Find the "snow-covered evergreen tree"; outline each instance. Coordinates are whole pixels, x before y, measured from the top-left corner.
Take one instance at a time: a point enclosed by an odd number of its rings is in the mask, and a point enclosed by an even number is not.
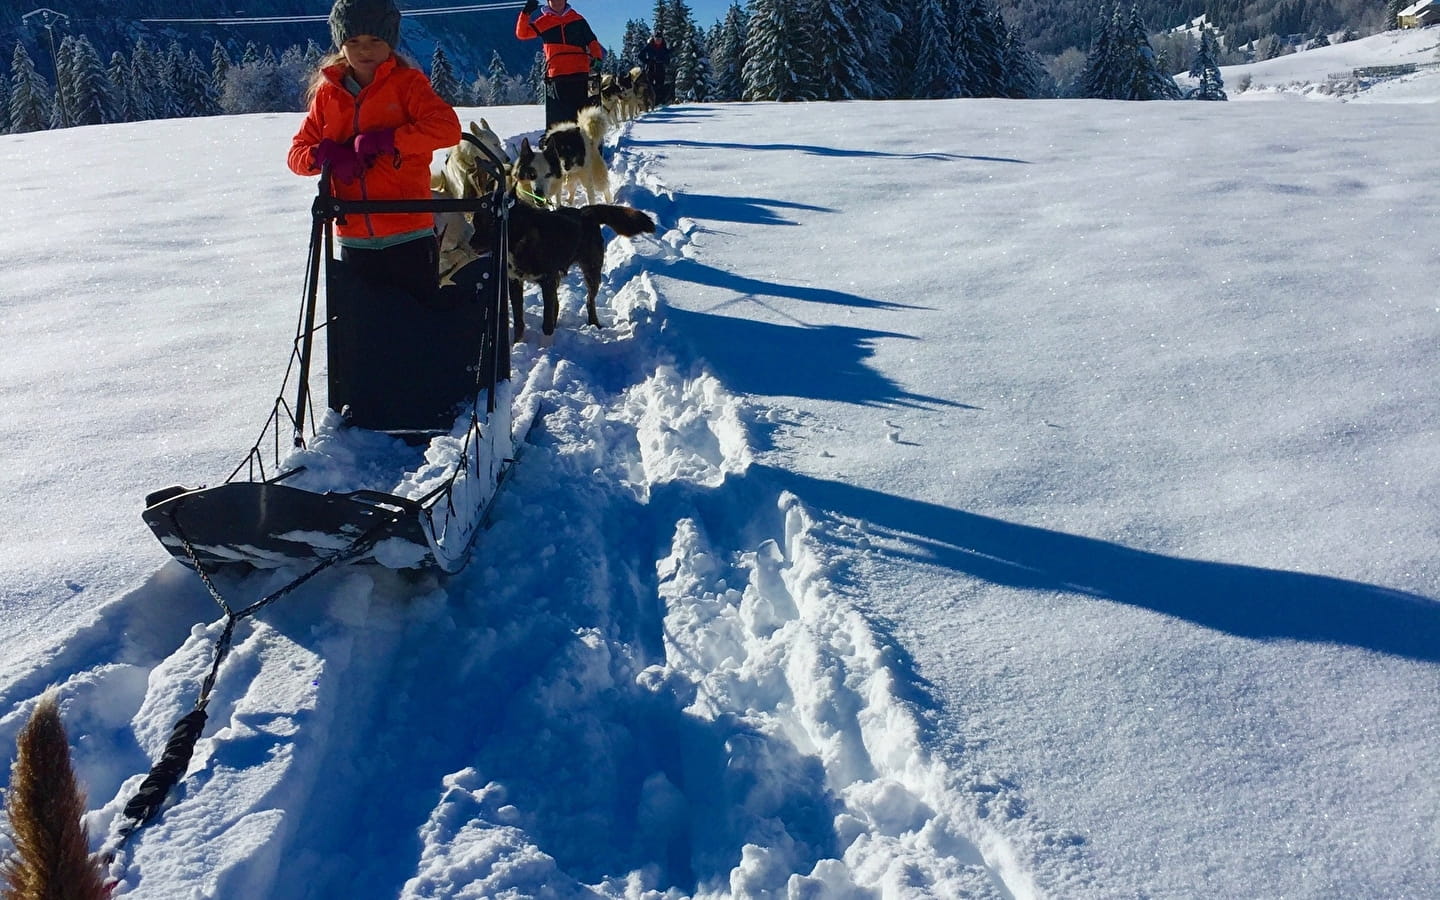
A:
[[[1224,87],[1223,78],[1218,65],[1218,47],[1213,32],[1208,28],[1204,28],[1201,33],[1200,42],[1188,74],[1197,80],[1197,86],[1191,95],[1191,99],[1213,101],[1223,101],[1228,99]]]
[[[172,41],[160,59],[160,66],[163,82],[163,89],[160,93],[162,118],[180,118],[198,115],[198,111],[191,106],[195,99],[188,90],[190,78],[187,68],[185,52],[178,42]]]
[[[817,65],[816,97],[823,100],[850,100],[874,97],[874,90],[864,69],[864,47],[856,31],[856,0],[811,0],[808,14],[814,39],[813,50]]]
[[[955,22],[955,36],[958,52],[954,67],[956,75],[955,95],[969,97],[996,97],[1005,96],[1007,77],[1005,59],[1006,33],[1004,23],[986,0],[962,0],[957,4],[962,10]]]
[[[1109,13],[1102,5],[1092,32],[1092,40],[1085,66],[1079,78],[1075,93],[1080,97],[1096,99],[1110,99],[1116,96],[1120,79],[1120,63],[1118,56],[1120,42],[1118,8]]]
[[[69,101],[73,91],[73,59],[74,37],[66,35],[61,42],[56,53],[55,83],[49,128],[56,129],[69,127],[74,123]]]
[[[1132,8],[1122,34],[1122,50],[1120,56],[1123,67],[1120,94],[1114,99],[1137,100],[1174,100],[1180,98],[1181,93],[1173,78],[1161,69],[1151,44],[1137,5]]]
[[[10,129],[12,133],[24,133],[47,129],[51,117],[52,95],[51,87],[41,74],[36,71],[33,61],[22,43],[17,42],[12,55],[9,100]]]
[[[1030,99],[1053,96],[1054,92],[1053,80],[1035,53],[1026,47],[1016,31],[1007,27],[1004,51],[1004,67],[1005,75],[1004,96],[1014,99]]]
[[[113,90],[114,110],[112,121],[119,122],[137,121],[133,103],[132,74],[128,59],[118,51],[114,51],[106,68],[106,72]]]
[[[712,99],[720,101],[739,101],[743,95],[743,58],[748,22],[748,15],[739,3],[732,3],[715,32],[715,37],[710,46],[710,55],[712,71]]]
[[[211,77],[209,69],[195,51],[191,50],[182,54],[176,53],[172,59],[170,76],[177,100],[176,105],[182,116],[209,116],[220,114],[219,93]]]
[[[651,31],[649,26],[645,21],[632,19],[627,21],[622,44],[621,54],[627,68],[639,65],[640,51],[651,38]]]
[[[449,105],[454,106],[460,103],[461,86],[452,66],[441,46],[437,43],[433,52],[430,65],[429,81],[436,94]]]
[[[477,98],[483,105],[492,106],[503,105],[506,101],[508,85],[510,78],[505,62],[499,51],[494,50],[488,68],[488,74],[489,78],[484,96]]]
[[[751,17],[744,56],[745,62],[742,72],[744,87],[743,100],[758,100],[801,101],[813,99],[814,71],[802,15],[793,0],[751,0]]]
[[[863,47],[864,67],[876,99],[898,99],[906,96],[908,76],[913,69],[914,49],[911,37],[911,7],[907,0],[873,0],[873,2],[858,2],[854,8],[857,14],[857,35]]]
[[[130,92],[129,102],[132,121],[142,121],[163,117],[163,88],[160,59],[149,47],[144,38],[140,38],[133,49],[129,61],[130,74],[128,83]]]
[[[70,65],[69,92],[66,101],[71,122],[76,125],[92,125],[117,121],[117,105],[114,88],[96,50],[87,37],[82,35],[76,38],[72,50]]]
[[[906,96],[921,99],[949,98],[955,95],[955,45],[943,0],[915,0],[911,4],[911,12],[915,26],[915,58],[905,89]]]
[[[10,133],[10,113],[9,109],[10,79],[0,73],[0,134]]]
[[[533,91],[532,98],[533,102],[544,103],[545,99],[545,80],[546,68],[543,54],[537,52],[529,74],[529,82]]]
[[[675,26],[676,36],[672,49],[671,66],[673,73],[674,99],[683,102],[704,102],[711,99],[711,82],[710,63],[703,40],[703,34],[693,21],[687,8],[682,8],[685,19]]]
[[[232,63],[228,51],[219,41],[215,40],[212,45],[210,58],[211,62],[211,78],[218,96],[223,90],[225,78]]]

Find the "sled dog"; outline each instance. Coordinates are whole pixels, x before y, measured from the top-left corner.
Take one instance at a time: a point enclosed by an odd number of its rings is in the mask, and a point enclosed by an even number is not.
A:
[[[15,854],[0,867],[0,895],[15,900],[44,900],[49,897],[70,900],[103,900],[111,893],[99,860],[90,854],[88,832],[82,821],[87,805],[72,768],[67,736],[59,715],[55,694],[45,693],[17,738],[17,753],[5,802]]]
[[[602,154],[601,143],[608,125],[606,114],[600,107],[590,106],[581,110],[577,122],[558,123],[545,133],[536,148],[532,148],[527,137],[523,139],[514,164],[514,177],[527,193],[544,198],[547,203],[558,204],[563,189],[567,194],[567,204],[578,204],[580,187],[584,187],[590,202],[610,203],[612,199],[608,170]]]
[[[472,199],[489,193],[495,187],[495,181],[488,168],[480,165],[482,153],[472,142],[463,140],[450,150],[442,169],[433,175],[431,181],[432,196],[437,198]],[[439,272],[441,285],[453,283],[453,276],[459,269],[478,258],[470,240],[473,234],[473,225],[464,213],[450,212],[435,214],[435,229],[439,245]],[[469,132],[494,154],[501,163],[508,166],[510,160],[501,141],[483,117],[478,123],[471,121]]]
[[[603,204],[545,209],[515,201],[512,191],[509,219],[509,291],[516,342],[524,335],[523,282],[539,283],[543,300],[542,331],[547,335],[554,333],[559,313],[558,284],[573,266],[579,264],[586,286],[586,307],[589,325],[602,328],[595,305],[604,263],[605,243],[600,226],[607,225],[620,235],[628,237],[655,231],[655,221],[646,213],[621,205]],[[477,247],[489,246],[495,223],[480,216],[483,221],[477,221],[474,242]]]
[[[487,194],[495,185],[487,169],[481,167],[478,162],[482,155],[481,151],[469,141],[463,140],[450,150],[441,171],[432,176],[431,187],[449,197],[457,199],[469,199]],[[469,128],[470,133],[503,163],[508,164],[510,159],[501,140],[482,117],[478,123],[471,121]]]

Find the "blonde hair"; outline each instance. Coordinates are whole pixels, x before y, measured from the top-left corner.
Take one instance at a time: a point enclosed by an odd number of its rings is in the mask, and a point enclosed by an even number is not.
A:
[[[304,97],[307,108],[312,103],[319,88],[325,81],[324,70],[338,64],[345,63],[346,59],[342,50],[337,50],[322,58],[308,81]],[[417,68],[416,64],[398,52],[392,50],[392,56],[396,62],[397,68]]]

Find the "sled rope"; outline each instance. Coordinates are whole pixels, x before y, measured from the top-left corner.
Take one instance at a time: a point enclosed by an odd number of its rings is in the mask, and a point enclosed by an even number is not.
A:
[[[381,521],[356,538],[347,548],[324,559],[299,577],[237,612],[231,608],[204,567],[173,511],[171,517],[185,552],[207,590],[225,615],[227,624],[214,646],[212,663],[202,685],[194,708],[176,723],[161,755],[123,811],[127,822],[119,830],[119,841],[106,856],[110,862],[137,831],[155,818],[169,793],[186,771],[208,716],[207,709],[220,667],[232,648],[235,628],[238,623],[298,588],[329,567],[353,558],[370,549],[378,536],[395,523],[394,518]]]

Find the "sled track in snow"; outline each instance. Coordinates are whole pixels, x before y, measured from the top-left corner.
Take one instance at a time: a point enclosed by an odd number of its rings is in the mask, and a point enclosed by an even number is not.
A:
[[[161,817],[143,831],[114,873],[125,880],[119,896],[172,897],[178,884],[197,897],[328,898],[543,896],[760,896],[777,891],[807,896],[1029,897],[1039,894],[1000,827],[1014,788],[972,773],[962,778],[925,750],[923,717],[898,655],[837,589],[821,522],[750,463],[745,406],[693,360],[676,359],[663,331],[665,300],[650,273],[683,256],[694,223],[677,220],[669,192],[650,174],[648,158],[619,152],[615,161],[622,202],[642,193],[662,224],[657,239],[611,240],[600,304],[605,330],[579,329],[584,299],[571,281],[562,288],[561,326],[552,340],[537,343],[538,328],[514,351],[516,422],[544,413],[468,570],[442,584],[363,566],[327,573],[239,630],[191,769]],[[194,696],[220,625],[202,587],[174,562],[108,608],[63,651],[0,693],[0,736],[8,754],[34,696],[59,681],[80,773],[91,788],[91,832],[102,838]],[[256,574],[225,589],[260,596],[283,576]]]

